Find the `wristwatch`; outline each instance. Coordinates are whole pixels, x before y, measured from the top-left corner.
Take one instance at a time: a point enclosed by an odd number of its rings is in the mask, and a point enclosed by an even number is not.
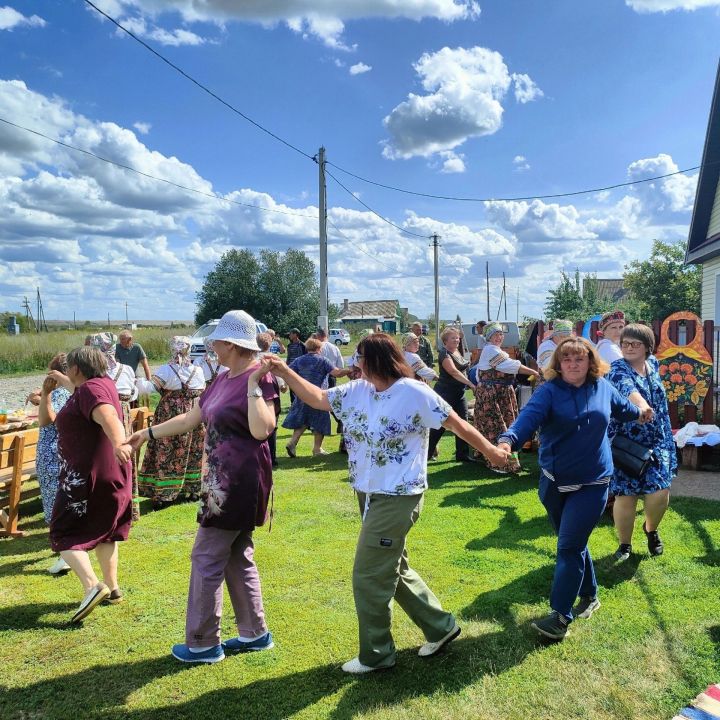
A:
[[[256,386],[256,387],[248,392],[248,398],[254,397],[258,397],[259,398],[263,396],[262,389],[258,386]]]

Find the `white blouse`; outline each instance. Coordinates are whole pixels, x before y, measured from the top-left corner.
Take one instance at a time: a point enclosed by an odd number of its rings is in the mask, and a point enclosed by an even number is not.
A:
[[[205,382],[210,382],[213,378],[213,372],[217,375],[222,372],[227,371],[228,367],[220,365],[218,361],[210,367],[206,357],[204,357],[197,358],[193,361],[193,365],[198,367],[202,370]]]
[[[117,391],[120,396],[129,397],[129,401],[134,401],[138,395],[138,391],[135,385],[135,374],[130,366],[121,363],[117,363],[112,369],[108,369],[106,374],[115,384]]]
[[[422,494],[427,487],[427,457],[430,429],[440,427],[450,414],[452,407],[423,382],[408,378],[397,379],[386,391],[376,392],[375,387],[365,379],[360,379],[329,389],[327,395],[333,412],[343,424],[343,435],[348,453],[350,479],[354,490],[368,494],[403,495]]]
[[[624,358],[623,357],[621,350],[619,346],[608,339],[602,338],[598,343],[596,347],[601,359],[611,365],[613,361]]]
[[[428,382],[436,380],[438,377],[437,373],[432,368],[428,367],[418,354],[407,351],[404,351],[404,356],[406,361],[416,375]]]
[[[537,362],[540,369],[543,370],[549,366],[552,355],[556,349],[557,345],[552,338],[548,338],[539,345],[537,353]]]
[[[205,390],[205,378],[201,369],[197,365],[181,366],[175,363],[171,363],[159,367],[149,381],[142,378],[135,378],[135,384],[138,390],[144,394],[163,391],[176,391],[182,389],[182,382],[189,390]]]
[[[483,349],[477,366],[478,370],[485,371],[493,369],[503,373],[516,375],[521,365],[519,360],[510,359],[509,355],[499,347],[491,343],[487,343]]]

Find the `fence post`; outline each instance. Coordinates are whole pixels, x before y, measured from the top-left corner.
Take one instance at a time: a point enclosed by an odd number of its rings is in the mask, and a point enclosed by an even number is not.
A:
[[[718,384],[717,379],[714,375],[716,365],[714,351],[714,322],[711,320],[706,320],[703,325],[704,340],[704,345],[708,352],[712,360],[713,375],[711,379],[710,386],[703,402],[702,424],[714,424],[714,396],[715,386]]]

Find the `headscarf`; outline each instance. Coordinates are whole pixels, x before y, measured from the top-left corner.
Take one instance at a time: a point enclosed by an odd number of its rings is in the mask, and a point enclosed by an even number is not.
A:
[[[108,370],[112,370],[117,364],[115,357],[117,338],[112,332],[102,332],[90,336],[90,345],[100,350],[105,357],[108,366]]]
[[[555,337],[557,335],[571,335],[573,331],[573,326],[572,321],[565,319],[556,319],[553,323],[553,328],[551,332],[551,337]]]
[[[495,334],[504,332],[503,328],[501,324],[497,322],[490,322],[484,327],[483,334],[486,340],[489,341]]]
[[[174,336],[170,339],[169,343],[171,351],[171,361],[182,367],[189,367],[191,364],[191,360],[189,356],[189,352],[193,341],[188,336]]]
[[[411,332],[405,333],[402,337],[402,345],[403,349],[407,347],[410,343],[415,341],[419,341],[418,336]]]
[[[601,318],[599,322],[599,329],[601,332],[610,324],[617,322],[622,322],[624,326],[626,323],[624,312],[620,310],[616,310],[604,314]]]

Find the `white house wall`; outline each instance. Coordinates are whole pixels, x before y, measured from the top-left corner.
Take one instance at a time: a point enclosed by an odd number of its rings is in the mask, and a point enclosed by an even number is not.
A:
[[[706,239],[714,236],[720,233],[720,181],[717,186],[712,210]]]
[[[703,263],[701,310],[702,320],[713,320],[720,323],[720,315],[717,306],[720,299],[717,294],[720,275],[720,255]],[[716,197],[716,205],[718,204]]]

